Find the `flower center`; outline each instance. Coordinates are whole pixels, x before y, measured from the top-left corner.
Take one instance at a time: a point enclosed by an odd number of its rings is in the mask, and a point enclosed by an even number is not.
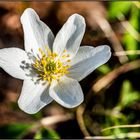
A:
[[[48,71],[52,72],[51,73],[56,70],[56,63],[52,61],[48,62],[48,64],[46,66],[46,71],[50,72]]]
[[[39,80],[48,81],[50,84],[52,80],[59,80],[60,77],[63,76],[68,73],[68,68],[71,66],[67,64],[69,63],[67,62],[70,62],[70,60],[66,60],[69,56],[69,55],[64,54],[67,52],[65,51],[64,51],[61,57],[61,60],[59,59],[57,54],[56,53],[52,53],[48,48],[46,49],[48,54],[49,55],[44,55],[46,54],[42,51],[43,50],[39,48],[39,52],[41,53],[41,58],[36,58],[34,63],[32,65],[33,69],[35,70],[38,75]],[[62,61],[64,60],[65,60],[66,61]]]

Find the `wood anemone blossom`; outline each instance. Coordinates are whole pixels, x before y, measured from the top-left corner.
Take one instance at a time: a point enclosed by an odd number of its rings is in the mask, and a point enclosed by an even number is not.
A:
[[[80,46],[81,41],[83,37],[85,30],[85,22],[84,18],[80,15],[76,14],[71,15],[58,33],[55,38],[52,32],[47,25],[42,22],[34,10],[28,7],[23,13],[21,17],[21,22],[23,27],[24,35],[24,39],[25,51],[21,49],[17,48],[8,48],[0,49],[0,67],[2,68],[13,77],[24,80],[23,85],[20,96],[18,102],[19,107],[24,111],[29,114],[33,114],[37,112],[42,108],[54,100],[63,106],[67,108],[73,108],[77,106],[83,102],[83,94],[82,90],[78,81],[82,80],[94,70],[98,67],[107,62],[111,56],[110,47],[106,45],[99,46],[95,48],[91,46]]]

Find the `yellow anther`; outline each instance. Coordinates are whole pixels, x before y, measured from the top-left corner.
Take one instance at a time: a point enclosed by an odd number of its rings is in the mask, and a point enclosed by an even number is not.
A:
[[[39,51],[43,57],[45,55],[41,48],[39,48]]]
[[[45,48],[47,52],[48,55],[50,56],[52,54],[50,48],[47,46],[45,46]]]
[[[36,58],[35,62],[33,63],[35,64],[32,64],[33,67],[36,71],[40,80],[41,78],[44,82],[45,81],[47,80],[49,84],[53,81],[51,80],[57,80],[57,81],[59,80],[61,76],[63,76],[68,73],[68,68],[71,66],[67,65],[64,65],[63,61],[61,60],[66,58],[69,57],[69,54],[65,54],[64,55],[64,51],[66,53],[66,50],[64,50],[63,54],[61,58],[62,59],[56,59],[58,55],[56,53],[52,53],[48,46],[45,47],[47,51],[47,55],[46,56],[44,52],[43,52],[41,48],[39,48],[39,52],[41,53],[42,57],[40,58]],[[70,62],[70,60],[67,60],[67,62]]]
[[[67,57],[70,57],[69,53],[68,55],[67,53]]]

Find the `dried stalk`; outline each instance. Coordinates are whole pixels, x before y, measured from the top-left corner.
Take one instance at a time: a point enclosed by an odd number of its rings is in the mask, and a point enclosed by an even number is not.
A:
[[[133,125],[121,125],[108,127],[101,130],[101,132],[105,132],[104,131],[118,128],[131,128],[140,127],[140,124],[135,124]]]
[[[81,105],[80,105],[77,110],[76,113],[77,120],[80,128],[85,137],[90,136],[89,132],[88,131],[86,128],[83,117],[83,114],[85,110],[85,106]]]
[[[140,50],[127,50],[129,51],[124,51],[116,52],[115,51],[114,56],[118,56],[129,55],[140,55]]]
[[[47,117],[44,118],[40,120],[40,123],[44,126],[52,125],[58,123],[67,121],[73,119],[73,116],[71,114],[67,114],[65,115],[58,115]]]
[[[75,117],[73,115],[69,114],[64,114],[66,115],[63,114],[61,115],[57,115],[43,118],[39,121],[38,121],[31,127],[30,132],[37,132],[40,128],[45,127],[49,128],[47,127],[53,125],[54,125],[54,124],[67,121],[72,119]]]
[[[125,28],[125,30],[131,34],[133,38],[139,42],[140,42],[140,35],[128,21],[123,21],[122,23],[121,21],[121,25]]]
[[[100,79],[93,85],[92,90],[96,93],[97,93],[103,89],[104,88],[108,86],[110,85],[108,84],[111,84],[119,75],[124,73],[135,69],[140,68],[140,59],[133,61],[125,64],[121,66],[120,67],[115,69]]]
[[[100,79],[93,85],[92,90],[95,92],[93,93],[98,93],[100,91],[104,88],[108,86],[113,81],[121,74],[135,69],[140,68],[140,59],[133,61],[125,64],[121,66],[118,68],[117,68],[106,75]],[[77,120],[81,130],[85,136],[90,136],[90,135],[87,129],[86,128],[84,121],[83,116],[85,109],[85,104],[83,107],[81,104],[77,110]],[[89,100],[92,94],[91,94],[92,92],[90,91],[87,96],[85,100],[86,100],[86,102]]]
[[[112,46],[115,52],[124,51],[124,50],[121,44],[112,28],[108,21],[103,17],[101,16],[99,12],[93,13],[91,11],[91,17],[93,21],[97,21],[96,22],[100,28],[101,28],[105,35],[109,40],[112,44]],[[128,58],[125,54],[124,56],[118,56],[118,58],[121,64],[128,62]]]
[[[115,139],[123,139],[128,138],[126,139],[131,138],[140,138],[140,133],[138,132],[130,132],[128,133],[121,133],[116,135],[106,136],[96,136],[90,137],[86,137],[84,138],[89,139],[98,140],[96,139],[101,140],[107,140],[112,139],[110,140]]]
[[[129,33],[130,33],[133,38],[139,42],[140,42],[140,36],[139,31],[138,33],[136,29],[135,31],[135,28],[126,20],[124,15],[122,14],[120,14],[122,15],[117,18],[122,22],[120,22],[124,29]]]

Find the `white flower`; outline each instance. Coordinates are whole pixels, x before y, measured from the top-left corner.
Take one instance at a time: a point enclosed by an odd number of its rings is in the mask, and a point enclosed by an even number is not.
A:
[[[53,101],[53,99],[64,107],[71,108],[78,106],[83,100],[83,93],[79,83],[77,82],[84,78],[94,70],[101,65],[107,62],[111,55],[110,48],[105,45],[96,47],[96,48],[89,46],[83,46],[79,47],[85,31],[85,21],[83,17],[77,14],[72,14],[66,22],[56,36],[56,39],[50,29],[40,20],[38,16],[33,9],[29,8],[24,11],[21,17],[21,22],[23,26],[25,43],[25,51],[21,49],[17,48],[6,48],[0,50],[0,67],[2,68],[13,77],[24,80],[22,90],[18,102],[19,107],[24,111],[30,114],[36,113],[37,112],[46,105]]]

